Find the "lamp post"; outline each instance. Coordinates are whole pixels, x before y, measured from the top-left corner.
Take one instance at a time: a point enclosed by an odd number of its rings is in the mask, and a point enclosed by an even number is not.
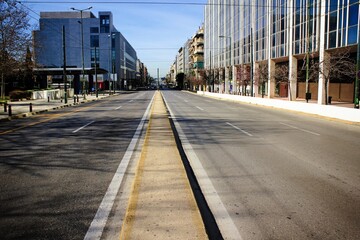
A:
[[[83,9],[70,8],[74,11],[76,11],[80,12],[80,16],[81,20],[80,22],[81,26],[81,45],[82,55],[81,53],[82,59],[82,92],[84,96],[84,99],[86,99],[85,93],[84,90],[84,76],[85,72],[84,68],[84,44],[83,27],[83,19],[82,15],[83,11],[89,10],[93,8],[90,5],[90,7]]]
[[[95,86],[96,98],[98,98],[98,86],[97,71],[97,47],[95,47]]]
[[[354,108],[359,109],[359,91],[360,73],[360,33],[358,33],[358,37],[357,52],[357,58],[356,71],[355,86],[354,103]],[[359,17],[358,23],[360,26],[360,19]],[[360,4],[359,2],[359,6],[360,8]]]
[[[229,39],[230,45],[230,59],[229,57],[230,62],[229,66],[229,70],[231,73],[231,79],[229,79],[229,83],[231,87],[232,73],[232,68],[231,70],[232,64],[232,38],[229,36],[220,35],[219,38],[224,38]]]
[[[251,28],[250,39],[251,39],[250,46],[250,51],[251,51],[250,55],[251,61],[250,59],[251,65],[251,70],[250,74],[251,84],[251,97],[254,97],[254,58],[253,53],[254,53],[253,49],[254,51],[253,42],[253,28]]]
[[[114,62],[112,50],[112,40],[115,35],[114,33],[108,35],[109,39],[109,69],[108,73],[109,89],[109,95],[111,95],[111,72],[113,76],[112,76],[114,79]]]

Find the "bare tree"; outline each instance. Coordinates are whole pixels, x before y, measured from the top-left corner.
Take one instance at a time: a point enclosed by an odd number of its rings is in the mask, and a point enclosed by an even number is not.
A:
[[[323,61],[313,61],[309,69],[309,79],[317,79],[320,73],[323,76],[325,85],[325,104],[328,104],[329,86],[330,80],[338,78],[339,79],[344,78],[355,78],[356,74],[356,64],[355,60],[350,57],[350,50],[340,49],[342,50],[336,50],[332,52],[326,53],[326,56]]]
[[[245,90],[245,93],[246,95],[247,87],[250,83],[251,79],[250,70],[250,66],[245,65],[241,65],[238,67],[237,76],[237,84],[241,89],[241,85]]]
[[[289,64],[287,63],[280,63],[282,64],[278,64],[275,69],[275,76],[276,86],[279,87],[283,84],[286,84],[287,88],[288,96],[291,99],[290,79],[289,72]],[[296,75],[294,72],[292,77],[295,77]]]
[[[265,85],[268,80],[268,64],[266,63],[259,63],[257,71],[255,73],[255,80],[257,84],[257,85],[261,86],[261,92],[262,98],[264,97],[265,93]]]
[[[0,61],[1,83],[1,97],[3,98],[5,94],[5,77],[11,74],[14,69],[18,67],[21,60],[26,54],[26,49],[30,40],[31,35],[29,30],[30,26],[28,19],[28,12],[20,5],[14,0],[6,0],[0,2]]]
[[[211,77],[210,70],[203,69],[199,69],[198,71],[198,75],[200,80],[200,84],[205,85],[205,92],[206,90],[211,91],[207,88],[212,84],[211,81]]]

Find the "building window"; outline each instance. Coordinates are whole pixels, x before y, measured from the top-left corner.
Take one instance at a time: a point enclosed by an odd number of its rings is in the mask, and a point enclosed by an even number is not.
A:
[[[110,31],[110,16],[108,15],[104,15],[100,16],[100,32],[103,33],[109,33]]]
[[[349,26],[357,25],[358,23],[358,6],[360,5],[356,4],[351,6],[350,5],[349,12]]]
[[[95,53],[95,49],[91,49],[90,56],[91,54],[91,61],[94,62],[95,62],[95,55],[96,57],[96,61],[98,62],[100,61],[99,56],[99,48],[98,50],[97,48]]]
[[[91,35],[90,38],[90,47],[99,47],[99,35]]]
[[[358,33],[357,28],[357,24],[356,26],[350,27],[349,26],[348,33],[348,44],[355,44],[357,41],[358,36],[357,35]]]
[[[91,27],[90,29],[90,33],[99,33],[99,28],[97,27]]]
[[[95,63],[91,63],[91,67],[94,68],[95,68]],[[96,63],[96,68],[99,68],[100,67],[99,63]]]
[[[329,31],[336,30],[337,26],[337,11],[333,12],[330,14],[329,27]]]
[[[329,35],[329,48],[335,48],[336,46],[336,31],[332,31],[334,32],[330,32]]]
[[[338,0],[330,0],[330,12],[331,12],[337,9],[338,5]]]

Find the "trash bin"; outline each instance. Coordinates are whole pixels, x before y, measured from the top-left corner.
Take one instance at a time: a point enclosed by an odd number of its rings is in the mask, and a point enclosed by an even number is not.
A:
[[[332,96],[328,96],[328,104],[331,104]]]

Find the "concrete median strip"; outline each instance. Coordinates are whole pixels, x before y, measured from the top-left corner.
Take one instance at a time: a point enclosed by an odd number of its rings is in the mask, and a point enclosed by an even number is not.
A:
[[[151,112],[150,121],[140,159],[137,167],[137,171],[125,218],[120,235],[120,239],[206,239],[208,238],[194,197],[179,153],[176,144],[169,120],[165,105],[162,99],[160,92],[157,92],[154,101]]]

